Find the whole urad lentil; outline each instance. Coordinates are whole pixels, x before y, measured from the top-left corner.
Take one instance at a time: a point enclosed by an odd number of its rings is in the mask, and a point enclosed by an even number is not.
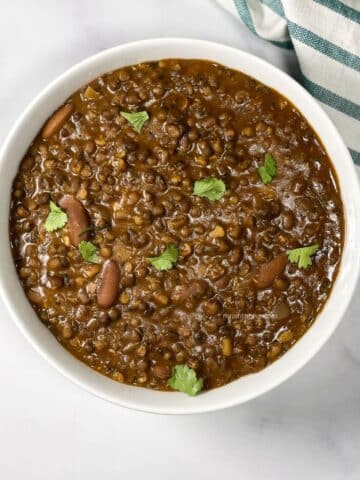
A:
[[[32,143],[22,162],[13,184],[10,219],[10,240],[15,263],[24,290],[39,317],[66,349],[92,368],[120,382],[157,389],[170,389],[168,382],[174,365],[186,365],[195,370],[207,389],[220,386],[243,375],[261,370],[289,349],[307,330],[328,298],[340,261],[343,239],[343,209],[335,174],[325,151],[315,133],[299,111],[284,97],[244,74],[210,62],[195,60],[162,60],[128,67],[103,75],[75,93],[49,121]],[[216,200],[194,194],[194,183],[209,178],[221,180],[227,190]],[[67,223],[53,232],[44,228],[51,202],[67,214]],[[289,260],[288,250],[318,244],[306,269]],[[166,270],[158,270],[149,259],[163,253],[171,245],[176,246],[180,256]],[[267,154],[276,165],[276,173],[265,182],[259,171]],[[120,113],[146,112],[138,129]],[[98,248],[88,262],[80,252],[87,241]]]

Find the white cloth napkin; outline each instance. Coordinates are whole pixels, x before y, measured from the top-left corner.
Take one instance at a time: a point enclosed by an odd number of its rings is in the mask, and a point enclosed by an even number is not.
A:
[[[219,4],[236,16],[255,34],[281,48],[294,48],[301,68],[303,85],[319,102],[333,120],[344,139],[356,164],[360,165],[360,0],[217,0]]]

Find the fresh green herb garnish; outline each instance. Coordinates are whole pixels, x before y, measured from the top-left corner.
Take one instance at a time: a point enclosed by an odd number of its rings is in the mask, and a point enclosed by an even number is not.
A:
[[[299,268],[306,268],[312,264],[311,256],[320,248],[318,244],[308,246],[304,247],[290,250],[287,251],[289,261],[293,263],[297,263]]]
[[[168,385],[172,388],[187,394],[191,396],[194,396],[203,389],[203,379],[197,377],[196,371],[186,365],[176,365],[172,370],[172,375],[168,381]]]
[[[136,132],[140,133],[145,123],[149,118],[149,114],[145,111],[137,112],[134,113],[126,112],[121,111],[120,113],[132,126]]]
[[[98,248],[92,242],[86,241],[81,241],[78,246],[79,251],[83,258],[87,261],[93,263],[100,263],[100,259],[98,255]]]
[[[213,177],[209,177],[202,180],[195,181],[194,186],[193,193],[198,196],[207,198],[212,201],[221,199],[226,191],[226,187],[224,181]]]
[[[61,208],[57,206],[54,202],[50,201],[49,208],[50,208],[50,212],[47,217],[45,221],[45,228],[47,232],[52,232],[56,230],[61,229],[67,223],[68,219],[67,215]]]
[[[264,157],[264,164],[257,169],[259,175],[263,183],[266,184],[270,183],[273,179],[277,172],[277,168],[275,159],[273,158],[271,154],[267,153],[266,153]]]
[[[179,256],[179,252],[178,247],[174,244],[169,244],[165,249],[163,253],[156,257],[152,257],[148,258],[150,262],[156,269],[160,271],[167,270],[171,269],[177,261]]]

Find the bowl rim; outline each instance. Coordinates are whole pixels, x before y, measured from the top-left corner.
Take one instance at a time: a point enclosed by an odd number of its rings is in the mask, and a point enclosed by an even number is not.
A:
[[[117,56],[120,60],[117,65],[115,61],[112,70],[127,65],[121,63],[121,53],[171,48],[180,50],[178,55],[164,56],[159,57],[155,54],[153,60],[164,58],[192,58],[181,55],[181,50],[196,46],[199,50],[209,51],[209,56],[205,55],[201,57],[211,60],[211,52],[221,52],[237,57],[246,63],[274,75],[301,97],[300,104],[290,98],[298,110],[303,113],[301,102],[308,103],[331,135],[332,140],[342,155],[340,163],[347,169],[346,177],[354,199],[349,198],[347,205],[343,199],[346,226],[344,245],[340,267],[329,298],[312,326],[292,348],[278,360],[258,373],[246,376],[219,388],[190,399],[179,393],[158,392],[142,388],[120,385],[90,369],[70,354],[61,346],[68,359],[61,355],[51,340],[46,346],[43,333],[53,338],[41,322],[37,321],[38,325],[29,327],[26,316],[38,318],[23,294],[12,296],[13,283],[9,285],[8,278],[13,282],[15,269],[0,269],[0,294],[11,316],[24,335],[37,351],[54,367],[77,385],[99,397],[125,407],[146,412],[166,414],[178,414],[203,413],[231,407],[256,397],[277,386],[303,367],[323,346],[336,328],[344,314],[354,292],[360,269],[360,256],[355,247],[355,240],[360,237],[360,190],[355,167],[349,152],[335,126],[321,107],[311,95],[289,75],[266,61],[239,49],[215,42],[188,38],[154,38],[122,44],[102,51],[85,59],[71,67],[47,85],[28,105],[16,121],[4,141],[0,151],[0,183],[17,136],[23,127],[28,124],[37,106],[45,101],[49,104],[48,115],[61,103],[53,102],[54,108],[50,109],[52,96],[69,79],[84,70],[88,71],[88,81],[111,69],[101,70],[97,64],[101,64],[103,59]],[[319,331],[315,327],[329,305],[334,303],[333,294],[341,273],[342,286],[348,285],[341,297],[342,303],[336,305],[339,318],[329,318],[328,325]],[[0,235],[0,239],[7,237],[8,253],[11,257],[8,236],[8,226],[2,221],[3,231]],[[250,385],[241,394],[230,387],[241,382]],[[338,178],[342,197],[345,192],[342,183],[344,174],[334,165]],[[248,70],[235,67],[224,62],[224,66],[242,71],[246,74],[259,79],[260,75],[251,74]],[[262,375],[261,385],[254,385],[249,378]],[[135,389],[143,391],[141,401],[130,391]],[[181,402],[163,401],[165,397],[181,398]],[[119,387],[118,393],[99,377]],[[3,242],[0,241],[0,254],[7,254]],[[10,192],[7,185],[5,193],[0,192],[0,199]],[[318,134],[326,150],[328,142]],[[72,91],[87,83],[86,79]],[[302,356],[292,354],[302,350]],[[15,162],[18,168],[21,157]],[[276,89],[285,96],[282,89]],[[303,114],[311,125],[311,120]],[[313,129],[318,133],[319,127]],[[193,58],[200,58],[197,54]],[[18,281],[18,288],[22,290]]]

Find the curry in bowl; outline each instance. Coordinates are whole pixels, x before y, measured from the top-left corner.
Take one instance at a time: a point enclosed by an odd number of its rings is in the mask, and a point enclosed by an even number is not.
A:
[[[192,395],[206,389],[218,387],[247,374],[257,372],[285,353],[306,332],[329,297],[339,266],[344,238],[344,216],[340,192],[334,169],[320,141],[308,122],[289,100],[245,74],[208,61],[171,59],[133,65],[101,76],[72,95],[48,120],[27,151],[13,184],[10,217],[10,241],[16,268],[25,292],[39,318],[67,350],[90,367],[119,382],[161,390],[179,390]]]

